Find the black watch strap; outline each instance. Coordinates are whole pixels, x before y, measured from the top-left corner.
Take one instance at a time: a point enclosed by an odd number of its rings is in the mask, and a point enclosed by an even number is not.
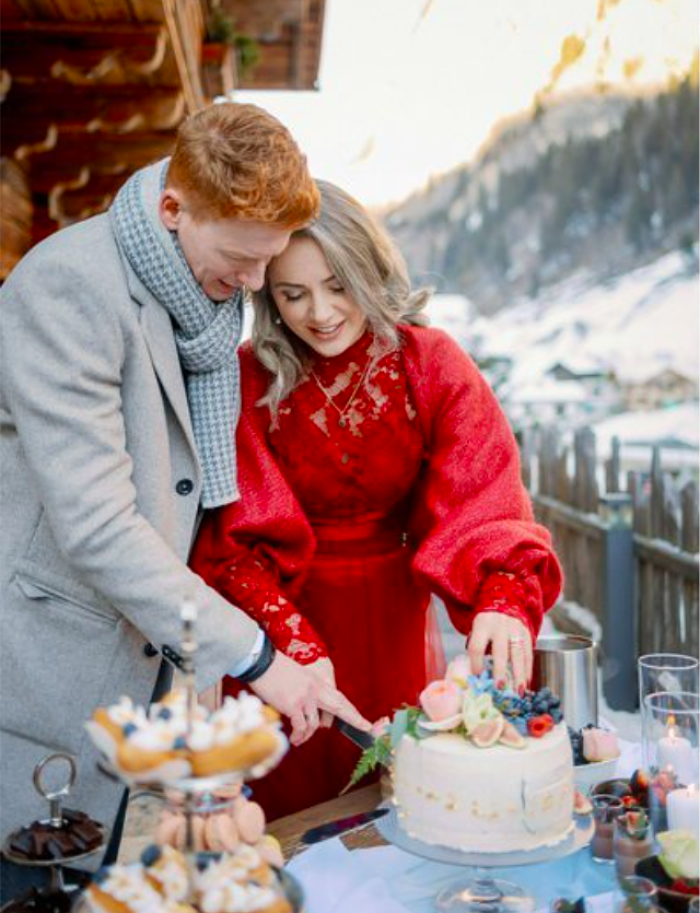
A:
[[[251,667],[236,677],[239,682],[244,683],[249,683],[254,681],[260,677],[268,670],[272,663],[276,654],[276,650],[269,637],[265,635],[261,651]]]

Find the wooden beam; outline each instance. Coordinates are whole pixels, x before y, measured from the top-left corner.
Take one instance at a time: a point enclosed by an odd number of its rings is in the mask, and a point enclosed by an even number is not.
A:
[[[28,42],[37,47],[41,44],[62,49],[74,47],[91,48],[106,50],[111,49],[149,46],[153,44],[161,28],[159,24],[127,22],[83,22],[22,20],[24,21],[3,21],[2,26],[3,52],[13,45],[19,45],[26,50]]]
[[[148,130],[170,130],[176,128],[184,116],[184,97],[181,91],[173,89],[146,90],[142,87],[110,87],[111,92],[98,91],[94,88],[52,85],[51,90],[41,91],[35,87],[15,84],[7,97],[2,109],[3,132],[15,133],[31,129],[34,124],[46,124],[49,118],[63,130],[90,130],[90,123],[99,119],[109,128],[118,130],[119,126],[137,114],[141,115]]]
[[[58,184],[63,184],[76,180],[80,175],[82,168],[87,167],[94,173],[126,174],[170,154],[175,140],[174,134],[143,133],[139,132],[128,134],[61,134],[55,146],[45,154],[34,150],[24,155],[23,163],[26,167],[33,193],[48,193]]]

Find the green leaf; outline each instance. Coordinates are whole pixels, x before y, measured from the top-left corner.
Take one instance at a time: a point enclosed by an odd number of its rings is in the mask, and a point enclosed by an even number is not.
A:
[[[363,752],[352,775],[350,780],[339,795],[343,795],[349,789],[361,780],[379,765],[383,766],[387,766],[391,757],[391,747],[389,739],[386,735],[375,740],[374,744]]]
[[[390,728],[390,742],[392,748],[396,748],[400,740],[407,731],[409,723],[409,718],[408,709],[404,708],[396,712]]]

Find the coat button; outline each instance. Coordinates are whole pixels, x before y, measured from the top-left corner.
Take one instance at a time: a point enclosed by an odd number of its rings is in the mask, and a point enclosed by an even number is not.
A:
[[[191,494],[194,489],[194,483],[189,479],[185,478],[178,481],[175,487],[176,491],[179,495],[185,496]]]
[[[144,645],[143,650],[144,655],[149,658],[152,658],[158,655],[158,650],[154,646],[154,645],[149,642]]]

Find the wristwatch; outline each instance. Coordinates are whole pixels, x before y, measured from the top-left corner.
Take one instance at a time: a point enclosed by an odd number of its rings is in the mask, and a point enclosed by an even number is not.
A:
[[[237,681],[245,684],[255,681],[267,671],[273,662],[276,653],[276,649],[269,637],[265,634],[260,652],[255,655],[251,666],[244,672],[236,676]]]

